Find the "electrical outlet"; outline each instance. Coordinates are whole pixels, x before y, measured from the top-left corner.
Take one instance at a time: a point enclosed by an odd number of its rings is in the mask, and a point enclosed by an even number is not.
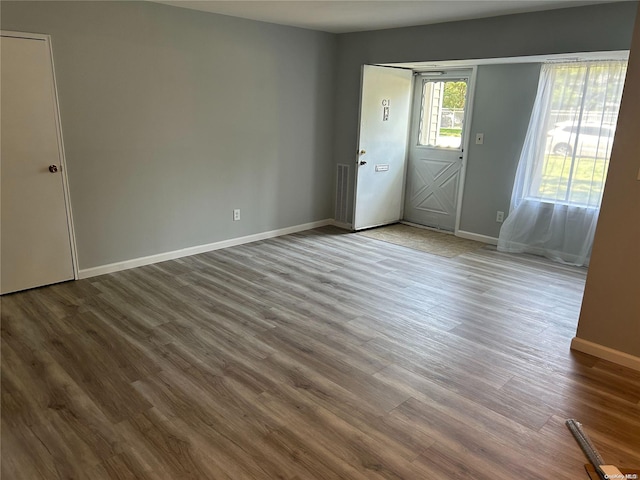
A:
[[[504,221],[504,212],[502,211],[497,211],[496,220],[496,222],[501,223]]]
[[[475,143],[479,145],[482,145],[484,141],[484,134],[482,133],[477,133],[475,136]]]
[[[234,209],[233,212],[233,221],[239,221],[240,219],[240,209]]]

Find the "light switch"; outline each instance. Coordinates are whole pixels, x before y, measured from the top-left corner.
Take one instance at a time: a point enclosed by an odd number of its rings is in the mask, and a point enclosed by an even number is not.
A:
[[[482,133],[477,133],[475,137],[475,143],[479,145],[482,145],[484,141],[484,134]]]

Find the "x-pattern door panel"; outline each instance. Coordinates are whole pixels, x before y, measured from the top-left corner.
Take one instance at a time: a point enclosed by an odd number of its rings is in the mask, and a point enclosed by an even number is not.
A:
[[[460,174],[458,163],[438,159],[420,158],[413,163],[408,192],[410,196],[408,201],[416,211],[416,215],[420,215],[422,222],[433,224],[443,223],[441,217],[447,218],[451,216],[451,211],[455,212],[457,205],[457,196]]]

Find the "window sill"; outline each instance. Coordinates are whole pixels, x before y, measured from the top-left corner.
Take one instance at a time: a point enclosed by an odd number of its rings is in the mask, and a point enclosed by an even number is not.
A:
[[[599,207],[589,205],[572,203],[568,202],[546,200],[533,197],[527,197],[523,199],[523,202],[539,204],[544,208],[578,208],[586,210],[592,210],[594,211],[599,209]]]

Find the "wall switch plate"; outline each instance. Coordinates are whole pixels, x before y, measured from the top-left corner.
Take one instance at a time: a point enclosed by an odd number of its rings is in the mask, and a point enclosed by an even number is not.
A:
[[[475,143],[479,145],[482,145],[484,142],[484,134],[482,133],[477,133],[475,136]]]
[[[239,221],[240,219],[240,209],[234,209],[233,212],[233,221]]]
[[[501,223],[504,221],[504,212],[502,211],[497,211],[496,220],[496,222]]]

